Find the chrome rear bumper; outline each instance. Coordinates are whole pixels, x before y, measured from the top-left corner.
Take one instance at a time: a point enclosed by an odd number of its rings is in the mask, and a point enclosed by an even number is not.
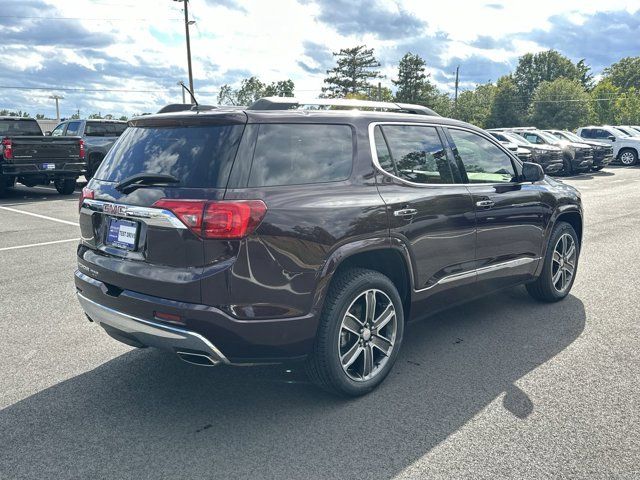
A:
[[[174,352],[185,361],[199,365],[212,366],[220,364],[229,364],[228,359],[210,342],[200,334],[187,330],[135,317],[99,304],[87,298],[78,292],[78,299],[83,309],[89,318],[104,327],[111,336],[126,343],[120,336],[146,346],[153,347]]]

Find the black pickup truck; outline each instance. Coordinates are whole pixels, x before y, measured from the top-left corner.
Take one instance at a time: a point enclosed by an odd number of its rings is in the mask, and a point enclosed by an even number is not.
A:
[[[12,117],[0,117],[0,197],[4,194],[7,188],[11,187],[18,182],[30,187],[40,184],[49,184],[52,180],[59,194],[68,195],[74,192],[76,185],[77,178],[86,171],[85,148],[84,141],[79,137],[55,137],[45,136],[36,120],[28,118]]]

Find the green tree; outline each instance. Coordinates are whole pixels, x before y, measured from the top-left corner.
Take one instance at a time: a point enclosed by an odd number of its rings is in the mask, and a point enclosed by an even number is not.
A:
[[[406,53],[399,62],[398,69],[398,76],[397,80],[392,80],[393,85],[397,87],[395,98],[397,102],[412,103],[416,104],[420,101],[426,85],[429,81],[428,76],[425,72],[426,62],[418,55],[410,53]]]
[[[486,123],[486,128],[511,127],[521,126],[524,119],[523,110],[526,106],[519,93],[515,82],[511,74],[498,79],[494,93],[494,97]]]
[[[254,76],[242,80],[240,88],[236,93],[237,104],[246,106],[250,105],[260,98],[264,96],[266,85],[256,77]]]
[[[604,78],[610,80],[613,85],[621,89],[625,90],[631,87],[636,89],[640,89],[640,57],[625,57],[604,70]]]
[[[36,117],[34,118],[39,119],[44,119],[46,118],[44,114],[36,114]]]
[[[380,72],[375,69],[381,65],[375,57],[373,49],[367,49],[365,45],[360,45],[352,48],[342,49],[338,52],[332,53],[337,59],[337,65],[333,69],[327,70],[327,76],[324,81],[328,86],[322,88],[323,96],[331,98],[340,97],[345,97],[349,94],[361,94],[368,95],[369,91],[372,87],[371,80],[381,78]]]
[[[475,90],[464,91],[458,97],[457,109],[454,113],[455,118],[479,126],[483,128],[487,126],[487,122],[490,116],[492,107],[495,97],[497,87],[490,83],[477,85]]]
[[[589,123],[592,114],[590,97],[579,80],[572,80],[565,78],[559,78],[549,82],[542,82],[535,91],[531,109],[531,120],[538,128],[555,128],[572,130],[582,125]]]
[[[599,124],[616,124],[616,107],[615,102],[620,89],[612,84],[610,79],[604,77],[593,89],[590,93],[593,113],[594,111],[594,120]]]
[[[101,114],[101,112],[97,112],[99,113],[93,113],[88,116],[89,119],[101,119],[103,118]]]
[[[630,87],[627,91],[618,96],[615,102],[616,115],[617,123],[622,124],[640,125],[640,90],[634,87]]]
[[[283,81],[273,82],[270,85],[266,86],[263,92],[264,96],[294,97],[295,84],[292,80],[288,79]]]
[[[593,88],[594,84],[593,74],[591,72],[591,67],[586,64],[585,59],[581,59],[576,65],[577,74],[577,78],[586,90],[589,91]]]
[[[237,100],[236,93],[230,85],[225,84],[220,87],[220,90],[217,97],[217,101],[218,105],[238,105]]]
[[[119,117],[118,120],[123,121],[127,121],[128,119],[129,118],[125,115],[123,115]]]
[[[513,79],[526,106],[528,106],[538,85],[545,81],[552,81],[558,78],[563,77],[580,80],[584,76],[584,80],[588,82],[588,67],[582,62],[580,72],[570,59],[553,50],[549,50],[533,54],[528,53],[522,56],[513,75]]]

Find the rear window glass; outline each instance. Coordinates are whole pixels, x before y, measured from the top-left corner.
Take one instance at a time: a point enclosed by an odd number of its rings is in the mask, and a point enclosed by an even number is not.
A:
[[[36,120],[0,120],[0,135],[5,136],[42,136],[42,131]]]
[[[177,187],[208,188],[224,188],[242,135],[244,125],[230,125],[224,126],[213,126],[173,127],[131,127],[126,130],[108,153],[95,175],[97,179],[115,182],[119,182],[133,175],[144,173],[159,173],[172,175],[181,180]]]
[[[353,142],[351,127],[344,125],[296,124],[260,124],[249,180],[249,187],[319,183],[346,180],[352,172]]]
[[[85,129],[85,136],[119,136],[125,131],[127,127],[127,123],[116,123],[94,122],[87,122]]]

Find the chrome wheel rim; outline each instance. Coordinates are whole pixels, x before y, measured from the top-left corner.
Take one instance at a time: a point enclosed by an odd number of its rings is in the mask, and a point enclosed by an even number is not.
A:
[[[338,349],[341,367],[349,378],[355,381],[366,381],[375,377],[385,366],[395,346],[397,327],[397,317],[395,308],[389,296],[383,291],[376,289],[369,289],[358,295],[349,306],[342,320],[338,337]]]
[[[620,157],[621,162],[625,165],[632,165],[635,159],[633,153],[629,152],[624,152]]]
[[[567,290],[570,285],[575,273],[577,254],[577,250],[575,242],[572,236],[565,232],[558,240],[553,251],[551,275],[552,273],[552,284],[556,291],[563,293]]]

